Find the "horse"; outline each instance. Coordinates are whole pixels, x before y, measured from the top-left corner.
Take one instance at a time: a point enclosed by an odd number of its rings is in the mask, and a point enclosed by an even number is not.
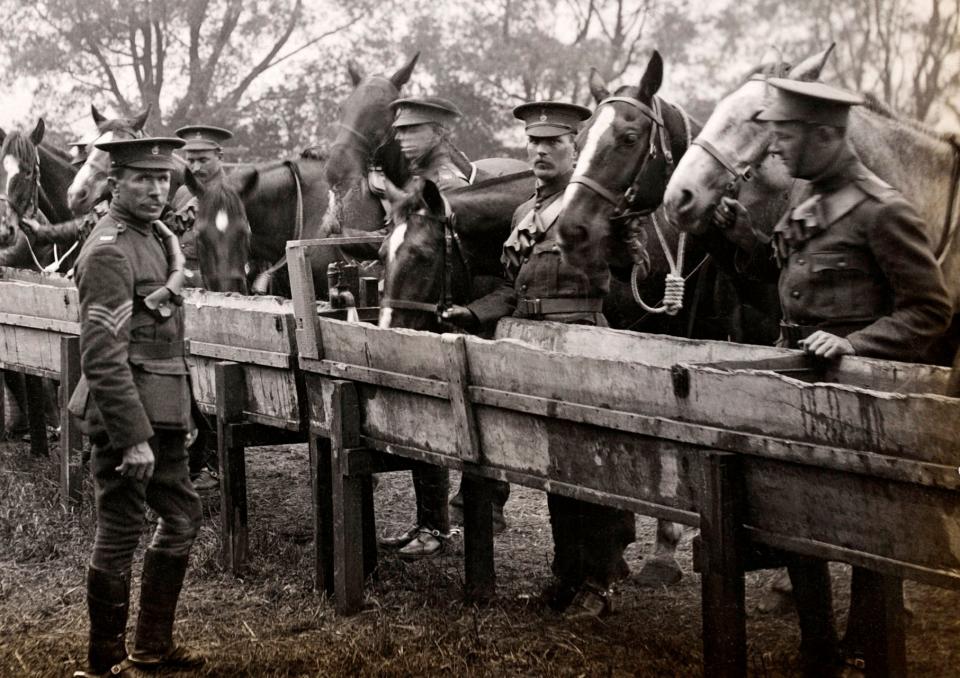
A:
[[[286,263],[285,247],[288,240],[320,237],[332,202],[330,189],[325,177],[324,161],[303,158],[256,166],[240,166],[226,176],[218,189],[206,190],[186,169],[183,180],[198,199],[197,221],[193,227],[198,229],[198,246],[203,282],[209,290],[247,293],[254,275],[258,293],[270,286],[275,294],[290,296],[289,283],[285,276],[274,277]],[[310,254],[317,298],[325,298],[327,294],[327,265],[334,260],[334,253],[317,248]]]
[[[849,142],[868,168],[897,189],[915,205],[925,222],[956,310],[960,307],[960,248],[957,244],[957,184],[960,177],[960,150],[956,138],[935,133],[916,122],[899,118],[869,96],[866,105],[853,107],[847,131]],[[771,161],[767,150],[772,140],[772,128],[754,118],[764,106],[768,87],[765,76],[759,75],[748,80],[720,102],[704,126],[694,147],[679,162],[665,194],[665,205],[669,220],[682,230],[694,235],[711,232],[711,215],[721,197],[736,194],[740,188],[748,186],[752,166]],[[832,49],[832,44],[828,49],[813,55],[789,71],[786,77],[805,80],[817,80]],[[798,180],[794,189],[799,189],[803,182]]]
[[[699,338],[730,339],[755,343],[772,343],[776,336],[779,308],[775,286],[754,287],[751,295],[709,260],[715,244],[693,236],[685,239],[685,256],[681,257],[683,237],[663,218],[662,201],[674,162],[685,155],[701,126],[680,107],[656,96],[663,79],[663,60],[654,50],[638,86],[622,86],[612,95],[596,71],[591,72],[590,88],[598,107],[577,135],[580,153],[564,198],[558,225],[561,247],[568,262],[582,266],[602,257],[611,264],[622,257],[622,248],[611,247],[612,223],[622,231],[624,222],[639,220],[650,261],[650,272],[641,289],[683,302],[677,314],[648,312],[639,325],[644,331]],[[641,583],[657,585],[677,582],[682,574],[674,555],[681,533],[680,525],[659,521],[654,556],[648,559],[638,577]],[[615,297],[608,299],[604,309],[613,326],[625,327],[615,313],[629,304]],[[757,183],[783,185],[783,177],[763,171]],[[681,277],[693,282],[679,290],[677,284]],[[752,195],[745,201],[755,208],[758,198]]]
[[[383,228],[386,209],[370,183],[370,169],[377,166],[394,185],[403,186],[410,177],[391,126],[394,117],[388,105],[400,96],[400,90],[410,77],[419,57],[418,52],[391,76],[368,76],[352,61],[347,67],[354,89],[341,106],[341,117],[337,124],[339,131],[328,152],[327,177],[335,200],[333,216],[329,223],[330,233],[340,233],[347,224],[353,232],[376,231]],[[527,163],[509,158],[488,158],[471,162],[449,142],[450,156],[465,176],[471,177],[473,185],[446,192],[445,196],[457,216],[457,230],[463,237],[487,242],[492,232],[506,240],[513,211],[533,193],[534,181]],[[373,258],[375,251],[371,247],[344,249],[361,257]]]
[[[44,219],[56,222],[70,218],[70,213],[66,203],[66,188],[74,173],[66,154],[42,143],[45,130],[45,122],[41,117],[29,135],[16,131],[6,134],[0,131],[0,184],[4,188],[0,198],[0,266],[45,269],[55,258],[55,249],[51,246],[35,246],[20,226],[26,220]],[[27,394],[23,375],[5,370],[4,377],[21,413],[26,413]],[[54,403],[55,393],[51,382],[46,382],[47,399],[45,403],[48,421],[56,422],[58,418]]]

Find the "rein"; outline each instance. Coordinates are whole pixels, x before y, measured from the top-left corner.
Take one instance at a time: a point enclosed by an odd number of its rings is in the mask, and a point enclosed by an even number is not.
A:
[[[299,168],[295,161],[286,159],[283,163],[290,171],[294,181],[296,193],[296,204],[294,234],[293,240],[298,240],[302,238],[304,224],[303,209],[302,182]],[[252,285],[252,291],[256,294],[262,295],[267,293],[273,276],[287,264],[287,256],[285,250],[280,259],[267,269],[258,274]]]

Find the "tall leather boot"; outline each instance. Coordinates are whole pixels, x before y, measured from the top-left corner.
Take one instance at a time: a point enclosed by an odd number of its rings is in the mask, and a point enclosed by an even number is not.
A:
[[[127,652],[125,642],[125,634],[128,617],[129,593],[129,584],[126,576],[104,571],[91,565],[88,569],[87,578],[87,598],[90,623],[90,633],[88,651],[88,671],[78,671],[73,675],[78,678],[90,678],[113,675],[125,678],[137,678],[144,675],[127,661]]]
[[[175,645],[173,641],[173,627],[176,609],[188,562],[188,556],[172,556],[160,549],[148,548],[145,552],[140,601],[134,648],[129,658],[141,668],[173,668],[182,669],[197,668],[205,664],[205,657],[189,648]]]

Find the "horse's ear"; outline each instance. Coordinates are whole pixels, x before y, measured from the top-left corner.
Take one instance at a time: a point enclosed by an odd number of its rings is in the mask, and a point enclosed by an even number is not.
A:
[[[31,142],[36,146],[40,144],[44,136],[45,130],[45,123],[43,118],[40,117],[34,129],[31,133],[30,138]]]
[[[651,56],[644,74],[641,79],[639,87],[639,98],[641,101],[648,102],[652,101],[653,97],[659,90],[662,83],[663,75],[663,61],[659,52],[655,49]]]
[[[819,78],[827,60],[835,47],[835,43],[831,43],[826,49],[809,57],[790,70],[786,77],[793,79],[812,81]]]
[[[601,77],[599,72],[594,66],[590,68],[589,84],[590,90],[595,100],[598,104],[610,96],[610,93],[603,78]]]
[[[407,63],[399,69],[389,78],[391,82],[399,91],[409,80],[413,70],[420,56],[419,50]]]
[[[150,113],[152,105],[148,104],[148,105],[144,111],[134,118],[132,128],[136,131],[141,131],[144,127],[146,123]]]
[[[202,183],[196,177],[189,168],[184,168],[184,182],[190,192],[198,198],[202,198],[206,190]]]
[[[358,86],[364,78],[364,72],[362,67],[352,58],[347,61],[347,70],[352,83],[354,87]]]
[[[423,180],[421,196],[424,202],[431,213],[438,214],[442,216],[446,216],[445,202],[440,190],[436,183],[428,179]]]
[[[99,128],[107,119],[97,108],[94,104],[91,104],[91,110],[92,116],[96,126]]]

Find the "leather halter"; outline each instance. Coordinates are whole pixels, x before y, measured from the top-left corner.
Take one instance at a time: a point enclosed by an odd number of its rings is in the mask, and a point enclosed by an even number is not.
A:
[[[444,246],[441,252],[441,267],[443,274],[440,280],[440,288],[438,301],[433,303],[383,297],[380,303],[382,308],[386,308],[422,312],[436,315],[439,319],[443,312],[451,306],[454,301],[451,297],[451,292],[453,284],[453,276],[452,261],[454,256],[458,256],[465,267],[469,265],[463,255],[459,237],[455,229],[455,215],[450,214],[448,203],[444,197],[445,216],[437,217],[430,214],[418,213],[407,218],[415,217],[440,223],[444,230]],[[469,282],[470,278],[469,272],[466,277]]]
[[[640,164],[629,187],[619,196],[590,177],[583,175],[572,177],[569,183],[582,185],[592,191],[614,207],[614,212],[610,218],[611,222],[630,219],[651,213],[656,208],[633,209],[642,182],[644,166],[648,160],[656,158],[658,153],[663,155],[667,164],[667,181],[674,170],[674,162],[661,112],[661,103],[659,97],[653,97],[651,107],[636,98],[621,96],[612,96],[606,98],[598,104],[597,110],[604,105],[616,102],[625,103],[638,110],[652,122],[654,126],[651,130],[649,150],[647,156]]]
[[[766,145],[761,147],[755,157],[744,160],[740,159],[733,160],[711,142],[699,135],[692,143],[702,148],[719,164],[733,176],[724,189],[725,194],[734,198],[739,192],[741,184],[752,180],[754,167],[766,156],[768,149]],[[738,169],[739,165],[744,169]]]

